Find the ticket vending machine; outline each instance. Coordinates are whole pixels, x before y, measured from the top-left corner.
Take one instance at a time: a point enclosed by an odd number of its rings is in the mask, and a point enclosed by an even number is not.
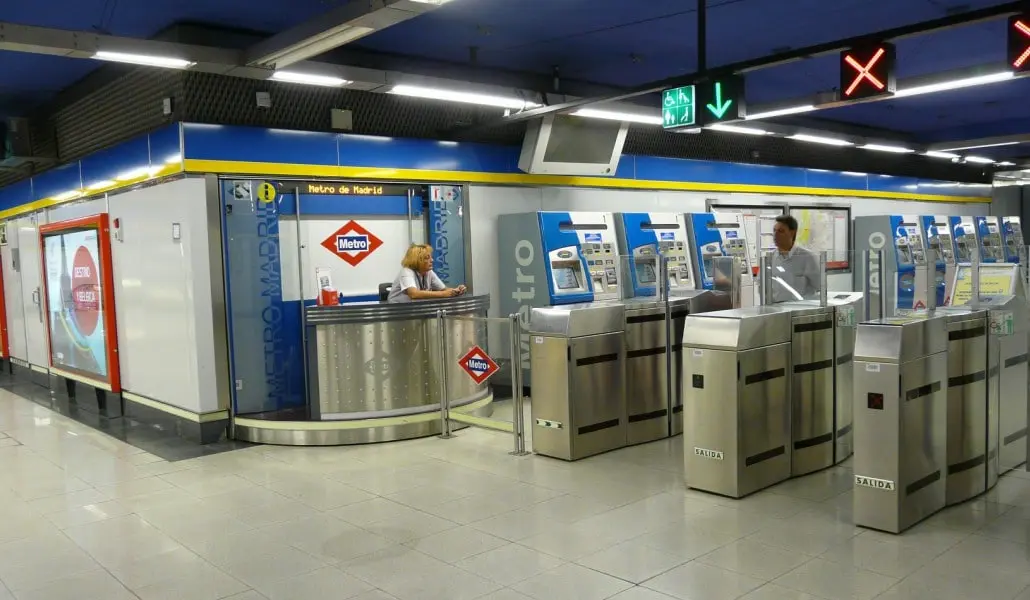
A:
[[[936,306],[944,306],[950,297],[950,288],[954,276],[956,264],[954,242],[947,215],[929,215],[921,217],[927,247],[932,253],[936,262],[935,276],[936,298]]]
[[[927,307],[927,303],[937,297],[931,298],[931,276],[927,263],[925,231],[920,217],[913,215],[884,215],[878,216],[856,217],[855,223],[856,250],[860,257],[855,284],[857,289],[863,289],[867,261],[863,254],[869,251],[883,251],[882,265],[869,258],[870,290],[878,290],[881,278],[886,296],[886,306],[904,310],[919,310]],[[878,312],[878,299],[871,298],[871,312]],[[869,314],[870,319],[881,318],[880,314]],[[871,292],[872,297],[879,292]]]
[[[989,264],[1006,262],[1004,243],[1002,239],[1002,229],[999,217],[995,216],[976,216],[974,220],[978,241],[981,262]]]
[[[502,314],[510,314],[526,307],[553,306],[619,298],[620,279],[619,254],[614,217],[611,213],[577,212],[539,212],[523,214],[498,216],[499,270]]]
[[[1025,244],[1023,235],[1021,229],[1020,217],[1001,217],[1003,242],[1006,261],[1011,263],[1020,264],[1025,251]]]
[[[616,213],[615,221],[619,245],[629,257],[628,276],[623,284],[633,292],[625,296],[655,296],[657,292],[657,255],[668,257],[669,279],[669,292],[674,295],[676,291],[696,289],[694,274],[691,261],[685,216],[679,213]]]
[[[686,215],[694,275],[699,289],[716,290],[716,279],[719,275],[713,266],[712,258],[722,256],[739,258],[741,267],[740,279],[741,283],[741,306],[746,307],[755,305],[755,296],[753,272],[749,254],[745,230],[741,215],[729,213],[716,214],[712,213],[692,213]]]
[[[969,263],[975,261],[982,262],[976,227],[973,216],[950,216],[949,221],[955,247],[955,257],[956,263]]]

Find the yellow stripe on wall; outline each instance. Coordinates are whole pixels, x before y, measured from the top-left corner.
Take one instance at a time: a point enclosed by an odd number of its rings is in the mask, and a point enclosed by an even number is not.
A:
[[[796,194],[829,197],[851,197],[893,199],[930,202],[965,203],[990,203],[990,197],[951,196],[914,193],[764,185],[621,179],[613,178],[457,171],[333,166],[187,159],[185,163],[186,172],[270,177],[318,177],[369,180],[389,180],[411,182],[475,183],[503,185],[587,187],[617,189],[749,193],[781,194]]]

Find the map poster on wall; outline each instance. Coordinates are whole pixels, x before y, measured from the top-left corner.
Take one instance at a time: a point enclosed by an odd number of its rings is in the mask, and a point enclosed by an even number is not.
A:
[[[826,272],[850,272],[850,208],[846,207],[816,206],[806,207],[790,206],[790,213],[798,222],[797,243],[813,252],[826,252],[827,261]]]
[[[106,213],[86,218],[56,223],[39,227],[44,263],[45,303],[52,371],[69,378],[83,381],[99,388],[120,392],[120,383],[116,344],[108,219]]]

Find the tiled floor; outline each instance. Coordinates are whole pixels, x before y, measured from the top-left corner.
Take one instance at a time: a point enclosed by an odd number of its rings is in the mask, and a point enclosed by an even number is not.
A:
[[[527,600],[730,600],[866,600],[1030,600],[1030,480],[1024,472],[1009,474],[986,498],[945,511],[899,537],[865,530],[850,525],[850,473],[846,466],[795,480],[737,502],[683,489],[679,438],[633,448],[571,464],[538,457],[509,457],[510,438],[481,430],[459,432],[456,438],[348,448],[305,449],[256,446],[171,463],[5,391],[0,393],[0,600],[324,600]]]

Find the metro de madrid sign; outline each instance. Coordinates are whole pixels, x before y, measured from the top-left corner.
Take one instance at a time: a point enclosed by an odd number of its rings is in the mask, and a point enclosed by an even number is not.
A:
[[[324,248],[352,266],[356,266],[383,245],[383,241],[358,223],[352,220],[345,224],[321,243]]]

